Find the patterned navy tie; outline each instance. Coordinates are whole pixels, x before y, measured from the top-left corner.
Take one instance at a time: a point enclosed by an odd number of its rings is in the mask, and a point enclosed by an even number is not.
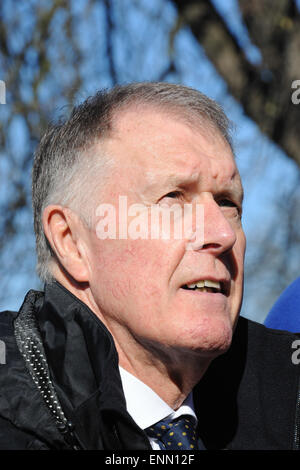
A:
[[[157,439],[159,445],[162,450],[196,450],[203,449],[203,445],[196,435],[196,430],[197,424],[195,418],[190,415],[183,415],[174,420],[166,418],[167,419],[162,420],[150,427],[146,429],[148,436]]]

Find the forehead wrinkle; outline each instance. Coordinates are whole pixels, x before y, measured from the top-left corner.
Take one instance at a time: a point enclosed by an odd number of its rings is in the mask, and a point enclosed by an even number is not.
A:
[[[200,177],[200,172],[194,172],[186,174],[182,174],[179,172],[168,174],[160,178],[161,175],[158,175],[153,172],[149,171],[145,173],[147,182],[149,186],[154,186],[162,184],[167,184],[174,187],[183,186],[186,184],[190,184],[199,181]]]

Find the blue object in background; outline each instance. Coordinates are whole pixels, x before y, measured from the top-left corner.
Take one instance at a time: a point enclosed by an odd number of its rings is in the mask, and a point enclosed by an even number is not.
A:
[[[294,282],[285,289],[276,302],[270,311],[265,320],[264,324],[268,327],[276,329],[286,330],[292,332],[300,332],[300,276]]]

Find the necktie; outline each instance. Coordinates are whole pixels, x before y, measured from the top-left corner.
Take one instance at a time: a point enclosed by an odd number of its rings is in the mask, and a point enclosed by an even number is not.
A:
[[[162,450],[197,450],[202,448],[202,446],[198,444],[198,440],[196,436],[196,421],[194,417],[189,415],[183,415],[174,420],[167,418],[158,422],[152,426],[146,429],[148,436],[157,439],[159,445]]]

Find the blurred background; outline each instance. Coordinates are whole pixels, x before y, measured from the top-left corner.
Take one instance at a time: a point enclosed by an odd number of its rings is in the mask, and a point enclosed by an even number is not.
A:
[[[71,108],[100,88],[133,81],[168,81],[192,86],[219,102],[235,125],[234,137],[237,160],[245,188],[245,198],[243,222],[248,241],[246,258],[245,293],[242,315],[262,323],[270,308],[286,286],[300,275],[300,105],[292,103],[293,81],[300,80],[300,0],[79,0],[0,0],[0,79],[6,84],[6,104],[0,104],[0,309],[18,309],[27,290],[43,288],[35,273],[35,251],[30,192],[33,152],[48,122],[69,114]]]

